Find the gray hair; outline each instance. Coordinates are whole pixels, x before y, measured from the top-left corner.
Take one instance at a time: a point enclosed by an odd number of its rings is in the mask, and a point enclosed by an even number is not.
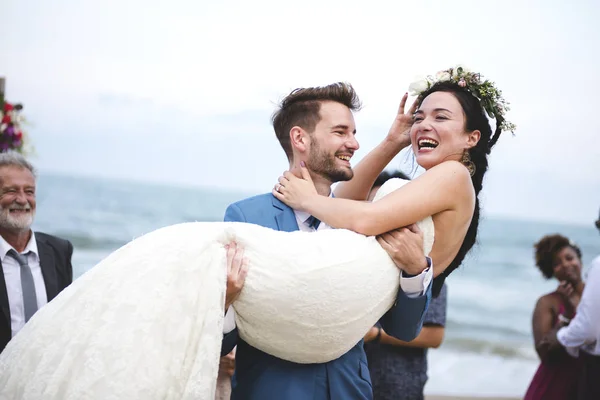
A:
[[[20,153],[12,151],[8,151],[10,152],[0,153],[0,168],[9,166],[22,168],[30,171],[35,178],[36,176],[36,171],[32,164],[22,155]]]

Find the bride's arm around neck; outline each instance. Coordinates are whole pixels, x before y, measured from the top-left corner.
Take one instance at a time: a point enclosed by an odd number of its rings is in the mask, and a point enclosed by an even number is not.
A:
[[[446,161],[430,169],[417,178],[376,202],[368,203],[336,198],[330,198],[322,196],[310,196],[300,207],[333,227],[347,229],[369,236],[382,234],[391,230],[415,223],[429,216],[433,216],[442,212],[461,209],[466,204],[471,210],[475,200],[475,194],[468,170],[460,163],[456,161]]]

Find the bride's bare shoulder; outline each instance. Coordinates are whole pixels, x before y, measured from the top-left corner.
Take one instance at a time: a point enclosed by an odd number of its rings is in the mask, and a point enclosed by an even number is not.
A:
[[[472,188],[472,182],[470,174],[467,168],[461,163],[457,161],[449,160],[451,161],[445,161],[427,170],[422,176],[423,180],[429,181],[429,183],[435,183],[440,186],[446,186],[455,187],[457,186],[467,188],[467,189]]]

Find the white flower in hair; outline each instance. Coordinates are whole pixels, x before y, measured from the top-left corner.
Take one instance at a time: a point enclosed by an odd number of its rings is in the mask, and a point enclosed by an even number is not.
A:
[[[436,81],[438,82],[443,81],[447,81],[451,80],[452,76],[451,75],[448,71],[439,71],[436,75]]]
[[[408,88],[412,95],[419,96],[436,84],[440,82],[452,82],[465,89],[480,101],[482,107],[489,118],[498,120],[501,131],[509,131],[514,133],[516,126],[505,119],[506,113],[510,110],[509,105],[502,96],[502,92],[497,88],[493,82],[483,78],[480,73],[474,73],[462,65],[459,65],[448,69],[440,71],[434,76],[428,76],[428,77],[412,83]]]
[[[408,89],[410,94],[414,96],[416,96],[425,91],[430,87],[430,85],[429,81],[425,78],[422,77],[417,79],[410,84]]]

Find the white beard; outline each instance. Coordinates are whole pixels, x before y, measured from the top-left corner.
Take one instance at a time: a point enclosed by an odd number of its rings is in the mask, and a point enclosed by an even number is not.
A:
[[[19,216],[11,215],[10,210],[11,206],[4,208],[0,208],[0,226],[13,230],[17,230],[22,231],[29,230],[32,224],[35,215],[35,211],[29,206],[29,213]]]

